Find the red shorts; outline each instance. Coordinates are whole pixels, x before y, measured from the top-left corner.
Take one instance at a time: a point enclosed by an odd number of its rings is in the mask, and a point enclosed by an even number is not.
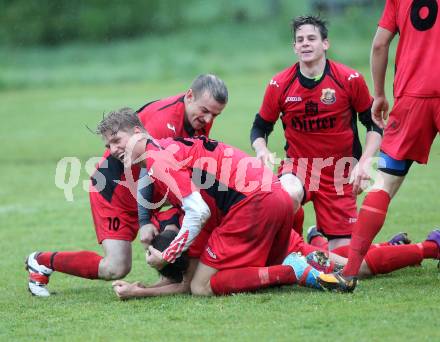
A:
[[[440,98],[420,98],[403,96],[396,99],[384,132],[383,140],[381,146],[381,150],[396,160],[413,160],[425,164],[427,163],[431,146],[437,134],[440,130]]]
[[[306,172],[305,179],[301,180],[304,184],[305,192],[304,204],[311,201],[314,207],[316,219],[316,224],[319,231],[329,238],[347,237],[351,236],[353,226],[357,219],[357,210],[356,197],[353,193],[351,184],[340,184],[337,189],[335,185],[334,174],[334,169],[331,168],[320,175],[319,183],[310,185],[310,181],[311,177],[310,172]],[[291,166],[286,164],[282,164],[278,172],[279,176],[293,171]],[[343,177],[348,180],[348,170],[345,170]]]
[[[132,206],[125,206],[122,208],[108,201],[98,192],[89,192],[92,215],[95,227],[96,236],[99,243],[106,239],[132,241],[136,238],[139,228],[136,202],[132,196],[128,197],[126,193],[122,191],[119,194],[119,186],[113,194],[112,201],[117,197],[125,197],[127,201],[132,202]]]
[[[252,195],[232,207],[222,220],[221,224],[213,230],[199,261],[218,270],[251,266],[256,267],[281,264],[287,254],[290,232],[292,228],[294,215],[293,210],[293,203],[288,195],[278,183],[273,185],[272,192],[259,192]]]

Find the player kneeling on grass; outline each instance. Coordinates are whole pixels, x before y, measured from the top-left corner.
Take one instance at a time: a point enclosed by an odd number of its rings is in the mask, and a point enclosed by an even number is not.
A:
[[[124,277],[131,271],[132,255],[132,244],[139,232],[140,242],[144,245],[149,244],[153,235],[160,227],[153,224],[149,215],[138,218],[138,211],[136,199],[129,187],[133,183],[126,179],[127,171],[131,173],[131,181],[136,181],[141,170],[137,165],[126,171],[122,162],[124,157],[123,150],[111,151],[107,148],[92,175],[90,187],[90,204],[98,243],[103,245],[104,257],[93,251],[84,251],[35,252],[30,254],[26,260],[26,267],[29,272],[28,288],[32,295],[46,297],[50,295],[48,288],[49,277],[54,271],[89,279],[116,280]],[[177,95],[148,103],[137,111],[137,115],[142,125],[148,125],[149,132],[156,138],[175,137],[186,137],[200,135],[208,136],[214,120],[224,109],[228,100],[228,93],[225,83],[215,75],[204,74],[197,77],[193,82],[190,89]],[[172,221],[169,214],[165,221]]]
[[[315,279],[320,273],[309,266],[304,258],[294,254],[286,258],[293,219],[293,202],[273,173],[258,160],[233,147],[204,137],[152,140],[139,121],[135,113],[126,109],[109,113],[97,127],[111,151],[124,151],[126,167],[134,163],[146,168],[153,183],[153,198],[165,198],[173,207],[182,207],[184,214],[180,231],[167,248],[162,253],[150,245],[148,264],[159,270],[176,261],[193,243],[201,232],[209,232],[206,243],[198,243],[203,247],[190,284],[191,293],[197,295],[215,295],[248,291],[279,284],[293,284],[304,278],[305,285],[319,288]]]

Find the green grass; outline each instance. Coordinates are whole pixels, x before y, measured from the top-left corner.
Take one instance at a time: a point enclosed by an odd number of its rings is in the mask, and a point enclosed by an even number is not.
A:
[[[2,255],[0,266],[4,273],[0,281],[0,340],[152,340],[214,340],[277,341],[338,339],[358,341],[405,340],[439,340],[440,277],[434,261],[425,261],[422,268],[409,268],[390,275],[362,281],[354,294],[337,295],[293,287],[267,290],[260,293],[216,298],[197,298],[178,296],[121,302],[114,296],[109,283],[53,274],[49,288],[57,293],[48,299],[34,298],[27,293],[23,260],[33,250],[90,250],[101,251],[94,234],[87,194],[80,185],[89,178],[83,167],[73,202],[67,202],[62,191],[54,185],[56,163],[65,156],[78,157],[82,165],[92,156],[100,156],[103,149],[101,140],[90,133],[84,126],[94,127],[103,112],[128,105],[137,108],[149,101],[185,90],[194,76],[199,72],[216,71],[225,79],[230,91],[230,103],[215,125],[212,136],[250,152],[248,137],[250,125],[260,104],[266,83],[276,71],[288,65],[293,59],[288,42],[288,35],[267,26],[261,25],[237,31],[233,28],[213,28],[217,40],[205,40],[203,30],[185,40],[185,34],[117,43],[109,47],[73,45],[53,50],[38,49],[13,51],[11,56],[3,50],[0,73],[3,90],[0,94],[0,141],[3,151],[0,157],[3,181],[0,187],[0,236]],[[438,221],[440,146],[438,140],[433,146],[429,167],[414,165],[408,178],[392,204],[386,225],[377,240],[384,240],[397,231],[407,231],[415,241],[421,241]],[[335,24],[332,52],[340,61],[352,64],[368,75],[368,51],[371,37],[346,34],[347,40],[337,36],[344,27]],[[133,271],[126,279],[153,282],[156,274],[146,267],[140,244],[135,241]],[[271,139],[271,148],[282,156],[282,137],[279,127]],[[306,205],[306,227],[314,223],[311,205]],[[162,70],[168,70],[162,79]]]
[[[206,299],[183,296],[120,302],[113,294],[109,283],[84,280],[59,274],[52,275],[50,287],[57,294],[47,299],[32,298],[27,292],[23,258],[33,250],[72,250],[87,249],[101,251],[95,240],[87,196],[80,186],[74,190],[74,202],[66,202],[62,191],[53,184],[57,160],[65,156],[76,156],[84,163],[91,156],[100,156],[102,142],[85,129],[84,124],[91,126],[99,120],[102,111],[128,104],[140,107],[146,100],[177,93],[187,85],[170,82],[158,84],[147,83],[95,87],[89,86],[2,92],[0,97],[3,107],[1,116],[2,172],[4,181],[0,190],[0,213],[2,250],[1,269],[7,271],[0,281],[1,287],[0,304],[2,319],[0,323],[0,340],[84,340],[126,340],[130,339],[169,340],[232,340],[264,340],[325,339],[330,333],[347,340],[434,340],[439,338],[439,274],[433,261],[427,261],[422,268],[412,268],[362,282],[353,295],[336,295],[295,288],[274,289],[255,294]],[[395,231],[406,230],[416,240],[421,240],[438,220],[438,191],[436,173],[440,166],[440,145],[435,143],[428,168],[415,165],[405,185],[392,204],[386,227],[379,237],[382,241]],[[227,79],[231,92],[231,102],[216,123],[213,136],[249,151],[248,132],[252,117],[259,104],[267,75],[243,75]],[[155,273],[146,268],[141,247],[135,242],[133,270],[127,280],[155,281]],[[281,139],[279,129],[271,143],[281,153]],[[306,226],[313,223],[313,214],[309,204],[306,213]],[[87,176],[83,169],[80,180],[86,180]]]

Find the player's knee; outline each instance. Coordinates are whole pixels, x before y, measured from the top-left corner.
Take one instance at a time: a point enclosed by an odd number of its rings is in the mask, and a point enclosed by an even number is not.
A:
[[[301,183],[295,179],[292,179],[292,177],[288,178],[283,178],[283,176],[280,180],[283,188],[289,195],[294,202],[295,204],[299,206],[302,202],[304,195],[304,191],[303,187]]]
[[[190,286],[192,295],[201,296],[207,296],[212,295],[212,290],[211,292],[210,286],[207,286],[198,282],[192,281]]]
[[[124,278],[131,270],[131,263],[125,262],[108,262],[101,265],[100,264],[99,274],[101,279],[108,280],[116,280]]]

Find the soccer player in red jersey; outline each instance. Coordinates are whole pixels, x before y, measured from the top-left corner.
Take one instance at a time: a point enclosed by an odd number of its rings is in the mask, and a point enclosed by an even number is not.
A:
[[[125,178],[127,172],[134,176],[131,181],[136,181],[141,169],[135,165],[130,172],[123,167],[123,151],[115,152],[107,149],[91,178],[90,201],[97,239],[104,249],[104,257],[90,251],[32,253],[26,260],[26,265],[29,271],[29,289],[32,294],[38,296],[50,296],[46,286],[51,272],[56,271],[90,279],[98,279],[111,280],[123,278],[131,270],[132,252],[131,243],[139,232],[141,242],[148,246],[157,229],[151,221],[157,224],[156,216],[143,216],[138,223],[137,205],[134,184]],[[196,78],[187,92],[149,103],[138,110],[138,115],[142,125],[147,125],[152,135],[159,138],[179,136],[188,137],[201,134],[208,135],[215,117],[219,115],[227,103],[228,93],[224,82],[214,75],[206,74]],[[164,222],[176,225],[177,218],[171,213]],[[159,219],[163,218],[162,214],[158,214]]]
[[[295,18],[292,25],[295,52],[298,58],[298,62],[274,76],[267,86],[262,105],[255,118],[251,132],[251,141],[257,157],[267,164],[273,164],[273,157],[267,146],[267,139],[278,119],[282,121],[286,143],[285,147],[287,159],[283,161],[279,171],[280,180],[297,204],[311,201],[314,206],[318,230],[329,239],[329,250],[348,244],[357,215],[356,196],[360,191],[361,181],[369,179],[367,170],[380,144],[382,131],[371,119],[371,107],[372,99],[362,75],[357,71],[326,58],[326,52],[329,48],[328,33],[325,22],[317,17],[307,16]],[[358,135],[357,124],[357,117],[367,129],[365,149],[363,155]]]
[[[354,228],[348,256],[349,261],[341,273],[323,276],[320,281],[325,287],[341,291],[353,291],[356,285],[356,278],[360,265],[374,238],[381,229],[385,220],[389,203],[400,187],[413,161],[426,164],[432,143],[440,129],[440,84],[431,77],[440,73],[440,67],[438,61],[438,47],[440,43],[440,25],[438,13],[439,7],[438,1],[400,0],[387,0],[372,46],[371,57],[371,68],[374,85],[374,100],[372,108],[373,120],[383,127],[388,114],[389,106],[385,94],[385,76],[387,68],[389,46],[395,35],[399,33],[399,41],[397,46],[394,85],[394,104],[385,128],[384,137],[381,147],[382,162],[379,166],[378,177],[382,179],[365,198],[359,213],[359,218]],[[432,246],[431,253],[439,253],[435,248],[440,239],[440,232],[436,229],[427,237]]]
[[[107,145],[115,156],[124,155],[124,164],[144,164],[152,181],[154,193],[176,207],[181,207],[184,212],[181,228],[169,246],[162,253],[150,245],[148,263],[158,270],[172,263],[201,236],[206,239],[198,258],[190,286],[192,295],[215,295],[255,290],[277,284],[293,284],[298,282],[316,288],[316,278],[319,272],[309,266],[303,258],[295,254],[286,257],[294,216],[292,199],[283,189],[277,177],[260,161],[231,146],[201,136],[197,138],[171,138],[160,140],[152,140],[138,120],[136,115],[127,108],[108,114],[99,125],[97,131],[101,133]]]

